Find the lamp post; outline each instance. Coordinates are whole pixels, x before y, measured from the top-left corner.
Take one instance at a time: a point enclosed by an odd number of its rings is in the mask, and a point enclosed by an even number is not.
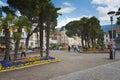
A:
[[[113,47],[114,43],[113,30],[113,17],[115,13],[115,11],[111,11],[107,13],[110,17],[111,25],[112,32],[111,30],[112,34],[111,35],[112,47],[112,51],[110,53],[110,59],[116,58],[115,57],[115,53],[113,52],[114,48]]]

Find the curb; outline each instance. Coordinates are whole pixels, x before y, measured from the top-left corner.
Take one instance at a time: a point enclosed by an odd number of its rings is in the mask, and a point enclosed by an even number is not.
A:
[[[47,62],[42,63],[29,65],[21,67],[17,67],[12,69],[5,70],[1,70],[0,73],[10,71],[17,70],[30,67],[41,65],[51,63],[60,62],[62,60],[59,60],[55,61],[57,60],[53,61]]]

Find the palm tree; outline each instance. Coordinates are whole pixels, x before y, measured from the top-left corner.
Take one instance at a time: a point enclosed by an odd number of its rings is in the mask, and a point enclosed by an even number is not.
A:
[[[20,14],[27,16],[32,22],[32,18],[34,17],[38,17],[38,21],[39,19],[38,24],[39,28],[40,40],[40,56],[43,56],[43,32],[44,28],[43,24],[46,23],[46,19],[44,19],[44,15],[46,14],[46,10],[47,11],[49,6],[47,5],[51,4],[50,0],[23,0],[25,1],[21,0],[18,1],[14,0],[9,0],[7,1],[10,6],[13,6],[11,7],[15,9],[13,10],[18,10],[22,13]],[[49,14],[48,12],[47,14]],[[30,36],[29,34],[28,36]]]
[[[15,30],[13,34],[15,42],[15,48],[14,53],[15,51],[14,56],[14,60],[18,59],[17,58],[17,56],[19,48],[20,40],[21,40],[22,30],[23,28],[28,31],[31,30],[31,23],[28,18],[27,18],[23,16],[22,16],[18,18],[17,19],[15,23],[15,26],[19,27],[17,29],[17,33]]]
[[[48,0],[23,0],[25,1],[21,0],[18,1],[14,0],[8,0],[7,2],[13,9],[14,10],[19,10],[21,14],[27,16],[32,23],[32,21],[33,17],[37,17],[38,15],[38,24],[40,32],[40,55],[43,56],[42,45],[43,47],[43,28],[44,30],[43,25],[43,13],[44,5],[45,5],[47,1],[50,1]],[[27,35],[26,42],[26,46],[28,46],[28,41],[30,37],[35,30],[32,31],[32,32]]]
[[[25,16],[30,20],[32,24],[36,23],[39,21],[35,22],[33,21],[35,21],[34,18],[36,17],[35,10],[35,1],[37,0],[23,0],[25,1],[21,0],[18,1],[14,0],[7,0],[8,5],[9,3],[10,10],[9,8],[10,12],[15,12],[19,10],[21,14],[21,15]],[[34,33],[36,28],[33,30],[32,27],[30,31],[30,27],[29,29],[26,29],[28,33],[27,34],[26,43],[25,41],[26,47],[27,49],[28,47],[29,39],[32,34]],[[26,3],[27,3],[27,4],[26,5]]]
[[[12,14],[7,14],[6,17],[1,18],[1,22],[0,26],[2,30],[3,28],[5,35],[5,52],[4,59],[5,61],[9,61],[10,59],[10,53],[9,55],[10,49],[10,45],[11,41],[10,40],[10,30],[11,30],[13,26],[10,24],[13,24],[14,16],[10,15]]]
[[[51,2],[49,1],[51,0],[42,0],[44,1],[40,0],[42,1],[36,1],[36,3],[35,10],[39,17],[39,23],[40,37],[40,53],[42,57],[43,55],[43,31],[45,28],[45,26],[42,24],[46,24],[46,27],[47,27],[46,30],[47,31],[46,36],[47,34],[46,41],[46,57],[48,57],[49,53],[48,49],[49,51],[49,40],[50,28],[51,22],[53,24],[55,22],[58,15],[57,12],[58,8],[55,8]]]
[[[61,8],[55,8],[53,4],[52,3],[47,3],[49,4],[45,7],[50,9],[46,9],[45,13],[46,11],[47,15],[46,13],[46,26],[47,24],[46,28],[47,26],[46,31],[46,58],[48,58],[49,54],[49,43],[50,31],[51,27],[55,27],[54,23],[57,21],[58,20],[56,20],[59,14],[56,12]]]

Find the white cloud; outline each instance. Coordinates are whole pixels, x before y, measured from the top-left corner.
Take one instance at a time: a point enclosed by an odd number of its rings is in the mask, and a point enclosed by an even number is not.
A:
[[[92,0],[92,2],[91,3],[96,5],[98,7],[96,9],[99,13],[99,19],[103,21],[109,20],[109,16],[106,14],[110,11],[117,11],[118,9],[119,7],[120,9],[120,0]]]
[[[106,5],[110,7],[110,6],[114,7],[112,6],[117,7],[118,7],[120,3],[120,0],[92,0],[92,4],[105,5]]]
[[[67,6],[72,6],[71,3],[67,2],[62,3]]]
[[[58,20],[59,22],[57,26],[57,27],[61,27],[64,26],[71,21],[75,20],[79,20],[81,18],[79,17],[74,18],[66,17],[61,20]]]
[[[74,6],[73,7],[71,3],[65,2],[63,4],[63,8],[62,6],[61,10],[57,11],[60,13],[69,13],[75,10],[76,8]]]
[[[8,6],[8,4],[4,3],[1,1],[0,2],[0,6]]]
[[[70,13],[71,12],[76,8],[72,7],[65,7],[63,8],[59,11],[57,12],[62,13]]]
[[[60,27],[64,26],[71,21],[78,20],[79,20],[83,17],[91,17],[91,15],[87,16],[85,15],[83,15],[79,17],[65,17],[63,18],[58,20],[59,23],[58,24],[56,28],[60,28]]]

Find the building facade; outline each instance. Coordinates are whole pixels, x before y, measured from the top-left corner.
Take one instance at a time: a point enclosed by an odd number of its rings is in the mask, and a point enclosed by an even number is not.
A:
[[[112,33],[109,32],[112,31],[112,29],[110,28],[104,32],[104,43],[106,48],[109,46],[107,45],[114,43],[112,44],[116,45],[117,48],[120,48],[120,43],[116,43],[116,39],[118,41],[120,41],[120,26],[117,25],[113,27],[113,32],[114,30],[115,32],[113,34],[114,38],[113,36],[113,41],[112,43],[112,38],[110,37]]]

